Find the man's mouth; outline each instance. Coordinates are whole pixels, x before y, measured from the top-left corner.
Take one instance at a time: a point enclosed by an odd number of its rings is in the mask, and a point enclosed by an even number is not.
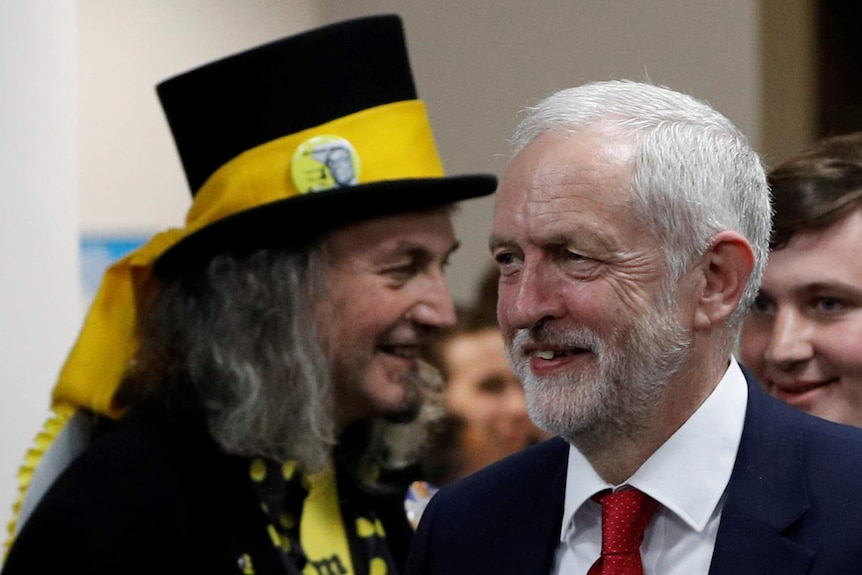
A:
[[[557,357],[562,357],[570,355],[569,353],[561,351],[547,350],[540,350],[533,352],[534,356],[544,360],[551,360]]]
[[[392,344],[390,345],[380,345],[379,348],[383,353],[406,359],[417,359],[420,355],[420,346],[412,344]]]
[[[516,332],[510,344],[510,349],[514,357],[518,357],[523,361],[528,362],[534,373],[548,373],[571,366],[573,362],[580,362],[582,358],[587,358],[594,356],[598,358],[602,356],[600,341],[591,333],[584,330],[559,330],[555,333],[540,332],[523,329]]]
[[[800,406],[813,401],[820,390],[838,382],[838,377],[833,379],[814,381],[788,381],[780,382],[770,381],[772,394],[776,397],[792,405]]]
[[[587,352],[589,350],[582,348],[578,348],[567,350],[543,349],[534,350],[529,353],[533,356],[543,360],[551,360],[562,357],[567,357]]]

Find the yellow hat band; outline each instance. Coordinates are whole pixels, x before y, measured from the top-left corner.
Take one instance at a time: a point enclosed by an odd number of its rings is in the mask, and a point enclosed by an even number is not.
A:
[[[310,193],[321,193],[338,187],[397,179],[442,177],[445,173],[436,149],[424,104],[416,99],[375,107],[293,134],[262,144],[239,155],[219,168],[202,186],[187,217],[187,228],[196,230],[226,216],[272,202]],[[339,165],[356,177],[349,183],[338,184]]]

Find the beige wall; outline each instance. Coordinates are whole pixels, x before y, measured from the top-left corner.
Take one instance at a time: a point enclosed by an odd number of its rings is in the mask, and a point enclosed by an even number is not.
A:
[[[816,137],[816,71],[815,0],[761,0],[761,58],[763,71],[761,108],[762,112],[762,144],[760,150],[765,162],[770,166],[774,166],[811,144]]]
[[[117,3],[98,0],[79,0],[79,136],[82,228],[86,231],[157,231],[167,226],[181,225],[190,202],[190,196],[178,157],[155,93],[155,85],[165,79],[212,60],[314,26],[320,20],[314,0],[123,0]]]

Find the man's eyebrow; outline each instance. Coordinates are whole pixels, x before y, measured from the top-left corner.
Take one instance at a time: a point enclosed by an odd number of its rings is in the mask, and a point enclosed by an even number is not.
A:
[[[397,243],[393,252],[398,253],[416,255],[420,255],[424,254],[429,255],[433,252],[424,244],[417,242],[402,240]],[[462,246],[459,240],[455,240],[443,256],[447,258]]]
[[[511,245],[515,242],[511,239],[498,235],[492,235],[489,239],[488,245],[489,251],[493,252],[497,248],[501,246]]]
[[[833,281],[818,281],[801,285],[794,291],[803,296],[812,295],[816,295],[822,292],[838,292],[839,295],[847,297],[858,297],[862,296],[862,289],[854,284],[840,280]]]
[[[533,240],[547,246],[565,246],[570,245],[573,241],[573,235],[568,233],[556,233],[546,237],[538,237]],[[489,248],[492,252],[496,248],[503,246],[514,246],[518,243],[514,238],[505,236],[496,235],[492,235],[489,240]]]

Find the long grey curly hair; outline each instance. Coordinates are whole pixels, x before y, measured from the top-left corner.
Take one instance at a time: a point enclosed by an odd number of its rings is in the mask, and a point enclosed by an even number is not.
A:
[[[328,267],[324,245],[318,241],[296,248],[263,249],[248,254],[226,253],[215,256],[205,266],[158,282],[139,322],[140,348],[113,402],[119,407],[132,407],[154,392],[191,398],[193,407],[204,414],[211,435],[226,452],[243,456],[268,458],[277,461],[294,460],[308,473],[330,465],[335,451],[349,463],[350,470],[366,487],[377,490],[387,487],[379,471],[404,469],[419,460],[429,426],[442,416],[441,379],[434,369],[422,364],[412,377],[422,402],[409,421],[379,418],[348,428],[340,438],[335,419],[335,392],[326,355],[318,340],[314,315],[316,297],[326,297]],[[350,446],[339,452],[338,445]]]

